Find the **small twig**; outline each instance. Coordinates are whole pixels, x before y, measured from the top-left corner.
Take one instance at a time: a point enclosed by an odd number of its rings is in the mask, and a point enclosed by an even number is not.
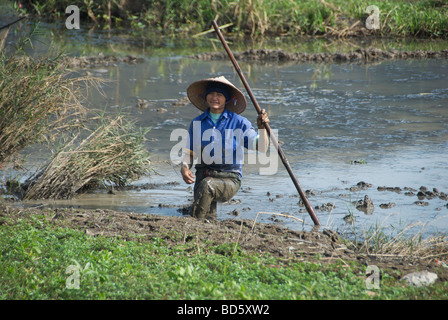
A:
[[[396,9],[397,9],[398,6],[396,6],[391,10],[389,11],[384,20],[383,24],[381,28],[381,30],[382,32],[387,22],[389,16],[392,12],[393,11]]]
[[[448,253],[440,253],[438,254],[430,255],[422,257],[422,259],[425,259],[437,257],[441,256],[448,255]]]
[[[301,239],[287,238],[288,241],[294,241],[303,243],[312,244],[314,243],[311,241],[309,241]]]
[[[251,230],[251,233],[253,231],[256,221],[258,217],[259,212],[258,212],[254,220]]]
[[[243,221],[241,221],[240,229],[237,240],[234,247],[233,253],[235,253],[237,246],[238,245],[241,233],[242,233]]]
[[[203,32],[198,33],[192,36],[193,37],[197,37],[210,33],[214,31],[214,28],[213,27],[208,30]],[[219,27],[219,29],[221,29],[229,27],[233,25],[233,23],[229,23],[225,25]]]
[[[335,203],[333,203],[332,207],[329,213],[329,216],[327,220],[327,223],[326,224],[328,228],[328,223],[330,219],[332,212],[335,207]]]
[[[270,212],[258,212],[257,214],[259,213],[264,214],[268,214],[281,216],[294,219],[303,223],[304,222],[303,220],[290,215],[283,214]]]
[[[358,20],[349,27],[344,28],[343,30],[339,31],[332,29],[338,34],[338,38],[346,37],[344,36],[346,35],[348,31],[350,31],[361,22]]]
[[[185,222],[183,228],[184,226],[183,230],[184,228],[183,243],[184,245],[186,243],[186,239],[187,235],[186,237],[187,231],[185,228],[186,223]]]
[[[197,228],[197,233],[196,242],[198,254],[200,254],[199,239],[199,228]]]
[[[340,8],[335,6],[335,5],[328,3],[323,0],[320,0],[320,3],[329,8],[335,11],[340,12],[341,10]]]

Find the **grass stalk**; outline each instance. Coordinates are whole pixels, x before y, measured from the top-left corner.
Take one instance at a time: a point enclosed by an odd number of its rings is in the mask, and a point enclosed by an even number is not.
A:
[[[407,258],[415,258],[426,259],[431,257],[442,256],[446,253],[446,249],[448,246],[448,235],[437,234],[426,237],[423,236],[426,227],[421,223],[417,222],[406,226],[400,229],[393,228],[395,232],[386,233],[385,227],[378,225],[372,227],[367,230],[363,230],[362,241],[357,241],[353,242],[355,251],[359,253],[364,253],[371,256],[391,256]],[[414,231],[415,227],[423,226],[420,230]],[[430,251],[432,256],[427,256]],[[433,254],[437,252],[440,254]]]
[[[59,65],[47,58],[42,58],[37,60],[30,57],[13,55],[8,57],[4,54],[0,54],[0,164],[7,162],[22,149],[29,145],[46,139],[50,136],[54,136],[68,128],[72,129],[80,124],[80,120],[86,113],[78,98],[84,84],[90,80],[86,78],[72,78],[63,65]]]

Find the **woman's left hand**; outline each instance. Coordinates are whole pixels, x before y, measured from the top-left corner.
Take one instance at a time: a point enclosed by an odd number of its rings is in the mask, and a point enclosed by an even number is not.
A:
[[[265,129],[265,123],[269,123],[269,119],[268,117],[265,109],[262,109],[261,113],[257,118],[257,123],[258,129]]]

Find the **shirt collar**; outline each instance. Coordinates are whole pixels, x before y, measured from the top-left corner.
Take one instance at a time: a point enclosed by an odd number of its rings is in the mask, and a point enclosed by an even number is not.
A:
[[[207,110],[203,112],[201,116],[201,120],[206,119],[204,118],[209,117],[210,112],[210,108],[207,108]],[[228,108],[225,108],[221,116],[224,118],[229,118],[230,116],[230,112],[226,109]]]

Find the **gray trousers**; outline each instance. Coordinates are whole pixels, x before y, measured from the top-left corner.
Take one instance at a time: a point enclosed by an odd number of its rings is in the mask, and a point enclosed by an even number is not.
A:
[[[241,181],[238,174],[226,172],[220,172],[204,169],[196,170],[196,179],[194,187],[194,200],[192,208],[192,216],[201,219],[217,219],[217,202],[225,202],[230,200],[238,191],[241,185]]]

